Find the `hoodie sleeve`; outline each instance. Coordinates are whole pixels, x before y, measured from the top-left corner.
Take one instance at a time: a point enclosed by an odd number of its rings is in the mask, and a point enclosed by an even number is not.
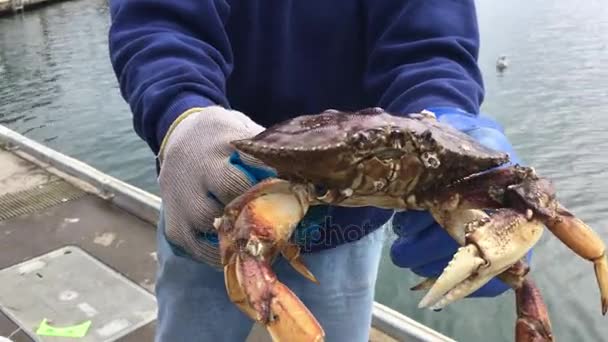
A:
[[[146,141],[156,155],[161,143],[169,127],[176,117],[190,108],[207,106],[216,104],[229,107],[225,92],[226,79],[232,70],[232,56],[229,42],[224,26],[230,11],[229,5],[224,0],[110,0],[111,22],[109,33],[110,60],[120,86],[121,94],[129,105],[133,114],[134,129],[140,137]]]
[[[366,18],[367,22],[368,61],[365,79],[365,87],[372,100],[388,111],[397,114],[404,114],[432,107],[451,107],[477,114],[484,95],[483,82],[477,63],[479,48],[479,36],[475,5],[473,0],[413,0],[407,1],[377,0],[367,0]]]

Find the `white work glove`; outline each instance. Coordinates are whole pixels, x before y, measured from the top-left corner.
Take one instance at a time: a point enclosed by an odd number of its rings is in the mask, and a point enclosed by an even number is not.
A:
[[[191,110],[181,115],[170,128],[163,142],[159,156],[161,167],[159,177],[160,189],[165,217],[165,232],[169,241],[181,248],[197,260],[219,268],[221,264],[218,247],[204,237],[205,233],[214,233],[213,220],[222,215],[224,206],[251,187],[256,181],[250,174],[230,162],[230,157],[235,151],[230,145],[231,140],[249,138],[265,130],[242,113],[216,106]],[[269,173],[274,172],[252,156],[239,154],[244,165],[264,170]]]

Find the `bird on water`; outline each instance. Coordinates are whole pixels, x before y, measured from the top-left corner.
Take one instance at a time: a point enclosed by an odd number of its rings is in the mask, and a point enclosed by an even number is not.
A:
[[[508,66],[508,61],[506,56],[505,55],[501,55],[498,59],[496,63],[496,67],[499,72],[501,72],[505,70]]]

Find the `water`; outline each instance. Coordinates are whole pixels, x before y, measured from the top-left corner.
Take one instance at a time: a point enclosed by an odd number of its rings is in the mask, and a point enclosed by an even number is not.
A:
[[[483,109],[501,121],[521,157],[544,175],[554,180],[564,203],[597,230],[604,240],[608,241],[608,211],[603,210],[608,202],[608,139],[602,136],[608,125],[608,9],[603,0],[575,2],[565,0],[543,1],[483,1],[478,4],[482,37],[482,51],[480,59],[488,92]],[[151,152],[132,130],[129,108],[122,99],[109,63],[107,48],[108,10],[105,0],[61,2],[23,15],[0,19],[0,123],[62,152],[82,160],[116,177],[158,194]],[[593,341],[608,340],[608,325],[600,313],[599,297],[591,264],[577,257],[547,232],[537,247],[532,265],[534,277],[542,290],[550,311],[555,334],[562,341]],[[377,300],[461,341],[512,341],[515,313],[512,293],[508,292],[497,299],[460,301],[440,313],[416,309],[420,295],[412,293],[407,289],[418,281],[418,277],[397,269],[385,258],[381,266]],[[502,76],[496,73],[494,64],[497,56],[504,53],[509,56],[511,66]]]

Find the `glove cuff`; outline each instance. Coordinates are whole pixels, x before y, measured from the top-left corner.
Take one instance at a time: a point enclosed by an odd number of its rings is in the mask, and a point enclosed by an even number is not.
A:
[[[199,143],[203,142],[209,146],[219,143],[223,145],[230,141],[250,137],[262,131],[264,128],[256,123],[247,116],[239,111],[226,109],[220,106],[215,105],[207,107],[195,107],[188,110],[178,116],[170,126],[162,142],[161,147],[157,156],[160,165],[166,157],[165,156],[171,145],[177,144],[180,142],[186,144],[186,140],[196,139]],[[222,150],[225,147],[217,147]]]
[[[164,150],[168,140],[171,134],[177,126],[183,120],[190,115],[202,111],[205,107],[195,107],[185,111],[176,118],[169,127],[161,143],[157,157],[160,163],[162,163],[162,159]]]

